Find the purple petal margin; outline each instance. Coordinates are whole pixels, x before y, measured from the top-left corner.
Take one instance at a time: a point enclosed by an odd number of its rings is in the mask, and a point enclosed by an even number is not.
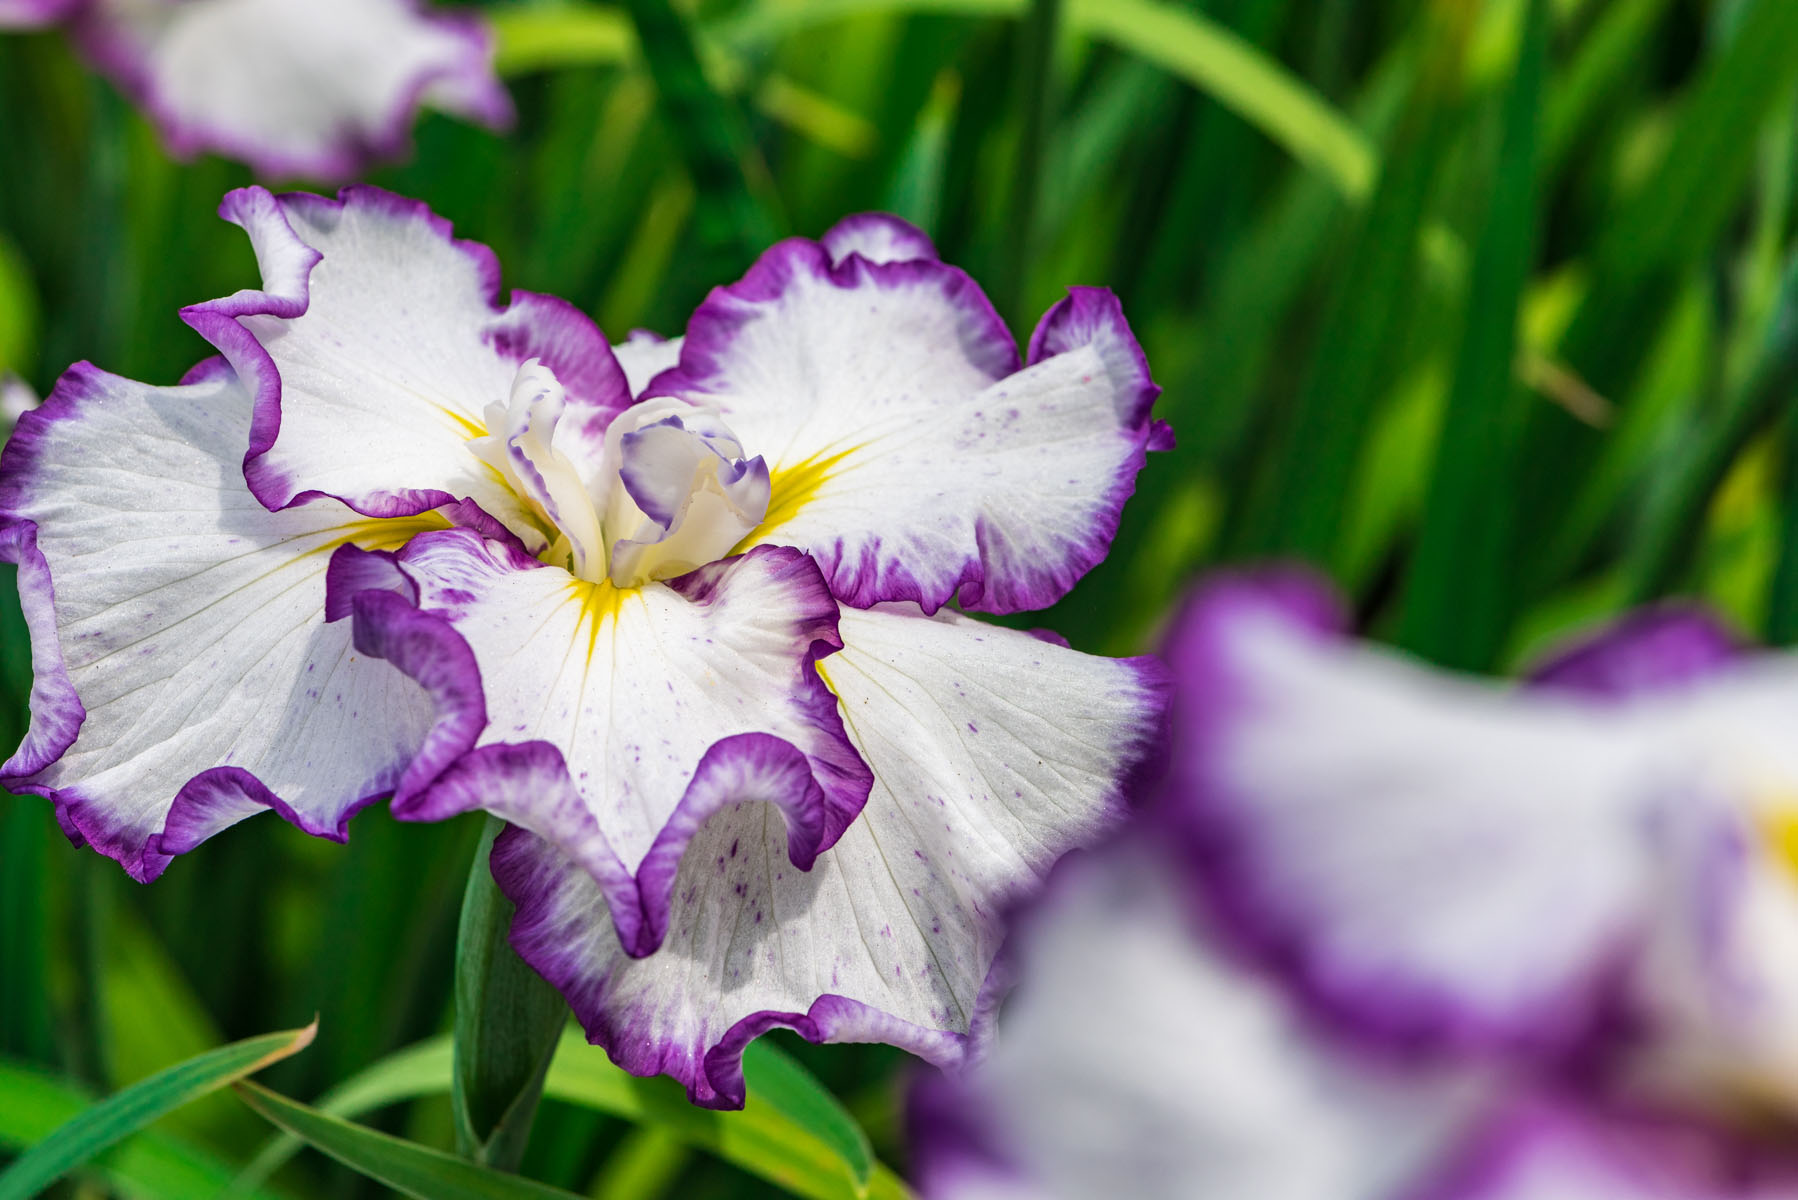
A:
[[[1540,687],[1573,691],[1592,698],[1624,701],[1644,695],[1683,689],[1722,672],[1739,659],[1742,648],[1735,636],[1713,615],[1695,607],[1664,605],[1631,613],[1595,635],[1579,641],[1556,654],[1529,674],[1531,683]]]
[[[489,346],[502,357],[517,362],[539,357],[600,427],[632,402],[628,385],[601,331],[572,305],[537,293],[515,292],[508,307],[500,306],[501,274],[497,258],[485,244],[454,238],[451,224],[424,204],[366,184],[343,187],[336,201],[308,193],[273,194],[258,186],[227,193],[218,214],[249,234],[265,286],[182,309],[181,318],[216,347],[252,390],[254,401],[250,446],[244,460],[245,478],[257,500],[275,511],[327,495],[370,517],[408,516],[446,506],[472,507],[469,501],[433,488],[345,497],[302,488],[267,461],[281,427],[281,378],[273,360],[241,318],[265,316],[289,321],[304,315],[310,304],[310,276],[323,255],[302,240],[287,218],[286,208],[302,209],[323,225],[347,208],[369,209],[390,220],[420,223],[474,263],[486,304],[495,315],[484,333]]]
[[[143,52],[106,12],[106,5],[74,0],[61,6],[71,23],[70,32],[87,57],[149,115],[173,158],[188,159],[209,151],[247,163],[258,176],[270,179],[307,179],[331,182],[353,179],[377,162],[399,159],[409,154],[412,130],[424,105],[424,94],[434,85],[448,81],[460,83],[471,103],[458,106],[464,115],[494,130],[505,129],[515,117],[510,97],[493,72],[493,34],[479,14],[429,9],[415,0],[410,5],[419,20],[429,22],[454,35],[463,47],[454,64],[417,73],[370,136],[348,132],[337,146],[319,155],[297,155],[177,113],[162,95]]]
[[[993,1019],[1008,978],[995,966],[979,995],[969,1034],[924,1028],[847,997],[829,993],[818,996],[804,1012],[768,1010],[751,1013],[734,1022],[710,1047],[699,1050],[641,1027],[639,1011],[606,1004],[607,979],[584,966],[585,947],[576,944],[556,903],[557,883],[544,878],[547,864],[562,856],[544,839],[516,825],[502,832],[492,849],[492,869],[502,891],[518,906],[510,937],[516,952],[556,986],[570,1003],[592,1043],[602,1047],[619,1067],[639,1077],[667,1074],[683,1082],[692,1103],[714,1109],[741,1109],[747,1096],[740,1058],[747,1045],[769,1029],[786,1028],[813,1042],[880,1042],[902,1048],[942,1068],[957,1067],[990,1037]],[[605,892],[608,905],[615,904],[611,892]],[[567,869],[582,870],[579,862]]]
[[[903,563],[883,558],[876,545],[851,558],[840,544],[808,547],[840,601],[862,609],[884,601],[913,601],[931,614],[954,597],[963,608],[1002,613],[1038,610],[1056,603],[1107,554],[1148,451],[1172,448],[1172,430],[1149,415],[1160,389],[1113,293],[1103,288],[1075,287],[1045,314],[1031,338],[1027,363],[1021,364],[1011,334],[977,284],[961,270],[928,257],[877,262],[861,254],[858,242],[929,240],[894,218],[865,216],[834,229],[836,248],[795,238],[774,245],[736,284],[714,289],[691,318],[678,365],[655,378],[644,397],[671,396],[704,403],[724,394],[713,383],[728,376],[735,337],[800,276],[809,276],[848,293],[860,288],[933,287],[962,315],[959,350],[994,382],[1058,355],[1092,346],[1119,394],[1119,434],[1131,444],[1088,529],[1055,560],[992,578],[987,565],[997,534],[984,520],[976,522],[975,541],[956,579],[927,589]]]
[[[1653,1200],[1676,1197],[1682,1200],[1767,1200],[1798,1195],[1798,1159],[1788,1145],[1755,1141],[1704,1122],[1657,1112],[1629,1111],[1584,1097],[1544,1094],[1522,1098],[1490,1120],[1422,1186],[1407,1192],[1403,1200],[1530,1200],[1546,1191],[1558,1195],[1600,1194],[1618,1199]]]
[[[1233,794],[1213,770],[1233,727],[1266,702],[1234,666],[1229,642],[1247,613],[1286,624],[1293,632],[1335,642],[1347,633],[1346,613],[1329,584],[1306,570],[1278,569],[1255,575],[1222,576],[1196,591],[1174,623],[1167,656],[1181,688],[1175,702],[1173,766],[1152,818],[1186,863],[1196,906],[1212,916],[1227,939],[1278,973],[1321,1021],[1352,1037],[1371,1040],[1398,1054],[1430,1056],[1448,1051],[1481,1053],[1516,1051],[1563,1056],[1605,1043],[1623,1026],[1617,1002],[1622,961],[1605,961],[1527,1012],[1503,1018],[1471,1012],[1449,988],[1389,978],[1344,977],[1330,956],[1316,951],[1300,919],[1289,914],[1281,896],[1270,892],[1252,851],[1253,798]]]
[[[721,738],[702,757],[687,788],[634,875],[615,855],[570,777],[560,751],[548,741],[490,744],[463,756],[425,790],[394,810],[405,820],[439,820],[479,808],[497,814],[527,834],[540,837],[592,876],[603,892],[622,946],[631,957],[644,958],[660,949],[667,932],[679,862],[693,836],[717,812],[747,802],[762,802],[779,809],[786,826],[789,858],[797,869],[810,870],[822,848],[827,803],[803,753],[785,740],[760,732]],[[514,942],[534,947],[525,959],[573,999],[579,984],[578,969],[563,948],[545,951],[526,935],[552,904],[547,891],[536,886],[535,872],[501,871],[497,846],[493,868],[502,889],[520,910],[513,929]],[[577,1016],[602,1020],[601,1014],[584,1012],[576,1005]]]
[[[939,261],[936,247],[928,235],[908,222],[889,214],[872,212],[852,215],[842,219],[821,237],[820,243],[828,253],[833,265],[839,265],[852,253],[871,263],[889,263],[921,260]]]
[[[623,896],[621,880],[630,880],[581,797],[558,748],[547,742],[501,743],[474,748],[487,719],[478,666],[467,643],[444,616],[415,607],[416,590],[395,558],[346,546],[335,553],[327,579],[365,588],[350,597],[357,650],[389,661],[428,690],[437,706],[439,719],[393,795],[393,814],[404,820],[438,820],[480,807],[541,834],[602,882],[626,951],[640,957],[656,951],[663,939],[675,872],[685,847],[707,818],[723,807],[753,799],[779,807],[788,826],[790,859],[800,870],[809,870],[818,853],[834,844],[865,804],[874,779],[843,729],[835,698],[816,671],[817,660],[841,648],[835,606],[809,558],[789,548],[759,547],[740,558],[710,565],[668,583],[694,604],[709,604],[727,572],[752,557],[779,560],[776,570],[794,577],[810,601],[800,614],[800,635],[808,644],[795,665],[806,716],[829,733],[836,755],[808,758],[788,741],[766,734],[741,734],[719,740],[707,751]],[[339,613],[347,606],[343,594],[327,594],[328,610]]]
[[[87,714],[68,674],[56,630],[54,585],[47,563],[37,545],[35,523],[8,516],[0,519],[0,561],[16,563],[18,588],[29,635],[33,677],[29,701],[30,719],[28,731],[18,750],[0,768],[0,785],[15,787],[58,760],[75,741]],[[9,482],[23,453],[15,455],[12,447],[20,443],[20,433],[14,432],[1,468]],[[30,439],[30,431],[22,420],[20,428]]]
[[[473,651],[444,617],[419,610],[403,591],[377,588],[357,592],[351,600],[353,643],[359,653],[389,661],[427,690],[438,716],[393,791],[393,815],[407,819],[406,806],[415,795],[472,748],[488,722],[484,694]]]

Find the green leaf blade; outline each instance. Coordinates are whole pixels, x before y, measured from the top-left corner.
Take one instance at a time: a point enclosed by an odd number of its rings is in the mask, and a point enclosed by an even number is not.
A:
[[[238,1095],[248,1106],[272,1124],[355,1171],[417,1200],[572,1200],[573,1193],[508,1174],[331,1116],[245,1080],[236,1085]]]
[[[33,1147],[0,1176],[0,1200],[28,1200],[64,1174],[181,1105],[222,1088],[307,1047],[316,1035],[316,1023],[301,1029],[268,1034],[224,1046],[164,1070],[83,1111]]]

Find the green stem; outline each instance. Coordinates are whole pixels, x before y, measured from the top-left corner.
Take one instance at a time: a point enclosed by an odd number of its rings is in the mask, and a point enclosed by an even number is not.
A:
[[[455,987],[454,1052],[452,1099],[459,1155],[500,1170],[516,1170],[524,1154],[546,1073],[568,1013],[556,990],[517,956],[506,939],[514,907],[499,891],[488,866],[493,841],[505,826],[498,818],[489,816],[471,867],[458,934]]]

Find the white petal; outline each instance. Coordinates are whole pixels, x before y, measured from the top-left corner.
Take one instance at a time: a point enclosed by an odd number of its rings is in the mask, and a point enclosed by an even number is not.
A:
[[[790,1025],[812,1040],[882,1040],[941,1062],[957,1061],[975,1033],[1006,902],[1035,883],[1058,855],[1111,827],[1122,813],[1124,788],[1158,743],[1164,686],[1152,663],[1092,658],[1023,634],[948,615],[927,619],[908,605],[842,614],[844,649],[819,664],[839,696],[851,736],[874,771],[876,785],[860,817],[806,873],[793,869],[781,820],[757,803],[718,814],[698,831],[679,866],[667,941],[651,957],[627,959],[610,928],[601,890],[587,874],[539,840],[517,839],[495,869],[521,910],[514,944],[567,993],[591,1034],[632,1072],[675,1074],[702,1104],[741,1104],[743,1093],[738,1058],[744,1044],[771,1025]]]
[[[1484,1104],[1488,1083],[1472,1074],[1407,1072],[1355,1058],[1319,1039],[1272,983],[1229,964],[1203,940],[1172,872],[1156,857],[1132,845],[1067,864],[1055,874],[1045,901],[1029,912],[1007,953],[1020,982],[1001,1013],[991,1053],[959,1079],[927,1084],[917,1150],[928,1200],[973,1200],[1009,1183],[1015,1194],[1057,1200],[1110,1196],[1156,1200],[1393,1200],[1424,1176]]]
[[[1097,289],[1077,289],[1044,318],[1023,371],[1009,333],[975,284],[959,270],[926,258],[874,263],[854,252],[835,265],[823,245],[791,239],[770,250],[740,283],[714,291],[690,321],[679,368],[659,378],[652,391],[719,408],[749,453],[763,455],[773,470],[773,500],[755,542],[798,546],[817,558],[838,597],[860,608],[887,600],[911,600],[932,611],[956,595],[964,606],[1014,612],[1051,605],[1105,554],[1148,448],[1162,443],[1148,411],[1158,392],[1114,297]]]
[[[298,193],[277,198],[258,188],[230,194],[220,211],[249,233],[264,275],[264,287],[184,310],[184,318],[223,351],[245,377],[262,380],[245,471],[251,487],[267,506],[277,509],[316,492],[336,497],[368,515],[401,516],[467,498],[519,534],[531,530],[532,518],[509,487],[468,446],[485,432],[486,406],[508,400],[522,363],[538,357],[567,391],[567,410],[557,429],[556,448],[579,460],[600,457],[606,423],[630,401],[622,374],[597,328],[573,307],[552,298],[517,292],[504,312],[497,307],[499,267],[487,248],[451,238],[448,224],[420,204],[371,188],[353,187],[336,202]]]
[[[1316,999],[1381,1035],[1556,1049],[1590,1032],[1643,927],[1652,850],[1647,825],[1669,747],[1656,725],[1627,710],[1550,692],[1520,695],[1442,675],[1318,629],[1299,614],[1316,604],[1270,583],[1230,582],[1204,592],[1179,627],[1170,655],[1186,696],[1175,730],[1174,804],[1236,929],[1274,955]]]
[[[672,368],[678,363],[684,338],[665,339],[649,331],[640,329],[632,332],[627,341],[613,347],[614,355],[625,373],[631,395],[640,396],[653,378],[663,371]]]
[[[385,545],[443,521],[428,516],[382,527],[328,500],[272,515],[245,489],[239,466],[250,420],[250,395],[221,365],[183,388],[154,388],[83,367],[72,369],[45,407],[21,421],[4,458],[4,510],[11,529],[32,529],[41,561],[20,562],[41,686],[53,680],[73,695],[34,695],[32,735],[6,768],[11,787],[53,796],[68,827],[145,879],[159,873],[169,857],[262,807],[274,807],[310,832],[340,838],[355,808],[390,789],[429,725],[430,707],[398,671],[352,652],[347,626],[324,624],[325,574],[332,549],[350,539]],[[78,697],[79,733],[63,718]]]
[[[490,724],[481,744],[545,741],[559,750],[589,813],[628,872],[636,873],[674,812],[707,750],[722,738],[745,733],[768,734],[792,744],[810,758],[834,808],[827,840],[833,840],[864,802],[867,777],[843,733],[829,696],[810,667],[811,657],[835,648],[835,609],[810,563],[791,551],[770,551],[734,559],[676,581],[627,590],[585,582],[460,529],[417,539],[400,555],[401,565],[419,584],[421,609],[445,615],[476,656]],[[401,796],[395,812],[426,817],[435,801]]]
[[[172,150],[183,157],[210,150],[248,161],[262,176],[340,181],[353,177],[370,161],[402,155],[421,102],[494,126],[503,126],[512,118],[510,101],[492,72],[491,34],[474,19],[421,11],[420,4],[402,0],[94,0],[77,21],[78,36],[90,54],[147,108]]]

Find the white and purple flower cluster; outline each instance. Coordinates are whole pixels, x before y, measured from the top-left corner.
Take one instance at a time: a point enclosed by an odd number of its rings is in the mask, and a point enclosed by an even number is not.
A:
[[[1168,648],[1177,683],[1171,775],[1139,823],[1106,850],[1061,865],[1042,899],[1022,912],[1002,960],[1020,980],[984,1062],[958,1078],[928,1080],[915,1095],[916,1154],[928,1198],[1117,1196],[1173,1200],[1790,1200],[1798,1193],[1798,821],[1798,658],[1741,654],[1715,624],[1690,611],[1648,610],[1559,658],[1513,690],[1441,674],[1348,638],[1329,591],[1301,575],[1273,574],[1214,581],[1178,617]]]
[[[183,312],[219,352],[175,387],[149,386],[77,364],[15,432],[0,463],[0,556],[17,563],[36,672],[28,737],[0,772],[9,788],[51,797],[65,831],[150,881],[176,856],[243,818],[271,808],[310,833],[341,839],[354,812],[382,797],[402,819],[433,820],[480,808],[508,820],[491,865],[516,910],[513,945],[565,995],[590,1035],[632,1072],[673,1074],[702,1105],[742,1104],[741,1049],[765,1029],[786,1025],[815,1040],[883,1040],[954,1066],[982,1027],[1004,910],[1070,848],[1109,833],[1161,749],[1167,686],[1157,661],[1099,659],[956,611],[1017,612],[1054,603],[1105,553],[1146,452],[1166,444],[1146,363],[1110,292],[1076,288],[1044,316],[1023,356],[977,285],[909,225],[879,215],[847,219],[819,241],[783,241],[697,309],[681,342],[640,335],[615,350],[581,312],[551,297],[517,291],[501,306],[496,260],[416,202],[357,186],[335,200],[250,189],[228,195],[221,212],[250,236],[263,284]]]
[[[493,36],[474,13],[432,10],[417,0],[0,0],[0,30],[62,27],[85,56],[146,111],[171,153],[184,159],[208,151],[246,162],[263,178],[346,182],[372,163],[403,155],[420,108],[432,107],[496,129],[511,123],[512,101],[493,73]]]

